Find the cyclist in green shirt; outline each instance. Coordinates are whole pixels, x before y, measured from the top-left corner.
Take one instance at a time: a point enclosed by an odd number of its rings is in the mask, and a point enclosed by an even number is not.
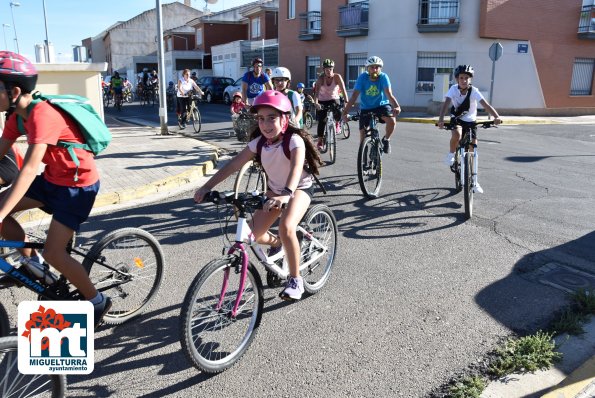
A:
[[[119,72],[116,71],[112,77],[110,83],[112,89],[114,93],[114,99],[122,101],[123,79],[120,77]]]

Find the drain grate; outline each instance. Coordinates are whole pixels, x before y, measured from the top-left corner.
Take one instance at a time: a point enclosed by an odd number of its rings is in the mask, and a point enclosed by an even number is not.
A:
[[[546,264],[530,274],[530,279],[549,286],[563,290],[567,292],[572,293],[582,289],[595,289],[595,275],[589,273],[584,271],[575,269],[559,263],[552,262]]]

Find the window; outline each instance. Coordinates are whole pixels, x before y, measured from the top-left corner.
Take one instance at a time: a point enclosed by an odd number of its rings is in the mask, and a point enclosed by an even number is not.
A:
[[[359,75],[365,71],[365,62],[367,58],[367,54],[363,53],[356,53],[352,54],[347,54],[346,67],[346,73],[345,80],[347,89],[353,89],[356,81]]]
[[[203,39],[202,28],[198,28],[196,31],[196,44],[199,46],[203,44]]]
[[[452,79],[452,72],[455,67],[456,57],[456,53],[444,52],[418,52],[417,57],[417,74],[416,93],[432,93],[434,88],[434,77],[435,73],[446,73],[450,74]]]
[[[290,19],[295,19],[295,0],[288,0],[288,14],[287,18]]]
[[[256,18],[251,20],[251,37],[252,39],[259,38],[260,36],[260,18]]]
[[[317,71],[321,63],[320,57],[309,56],[306,59],[307,64],[306,77],[308,87],[312,87],[313,83],[317,80],[318,76]]]
[[[420,0],[419,7],[419,24],[446,24],[453,23],[458,20],[459,6],[459,0]]]
[[[570,95],[579,96],[588,96],[592,95],[592,89],[595,65],[595,59],[585,58],[576,58],[573,67]]]

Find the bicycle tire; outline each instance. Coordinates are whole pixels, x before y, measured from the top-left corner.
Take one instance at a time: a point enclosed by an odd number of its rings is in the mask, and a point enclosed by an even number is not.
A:
[[[236,273],[235,267],[241,259],[232,255],[209,262],[196,276],[186,294],[182,304],[180,323],[182,349],[193,366],[207,373],[219,373],[234,365],[248,349],[255,337],[261,320],[264,306],[264,297],[262,281],[257,271],[252,264],[249,265],[244,291],[237,315],[232,318],[231,311],[234,305],[241,273]],[[227,290],[221,304],[219,305],[223,280],[226,272],[228,276]]]
[[[316,294],[327,282],[331,272],[336,254],[338,237],[338,229],[336,219],[333,213],[328,206],[319,204],[311,207],[302,219],[302,227],[316,239],[327,247],[327,251],[320,256],[315,262],[300,270],[304,283],[304,290],[309,294]],[[317,255],[320,253],[319,248],[312,247],[309,240],[302,237],[300,244],[301,256],[301,264],[311,259],[313,255]]]
[[[382,182],[382,157],[379,145],[379,140],[373,140],[370,136],[366,136],[360,145],[358,152],[358,163],[357,168],[360,187],[364,195],[368,198],[376,198],[380,190]]]
[[[164,257],[159,242],[149,233],[139,228],[122,228],[109,233],[93,245],[83,260],[83,264],[97,290],[105,293],[112,301],[112,308],[104,317],[104,321],[109,324],[121,324],[143,313],[148,307],[156,295],[162,282],[164,271]],[[102,262],[120,271],[128,274],[129,281],[124,280],[121,274],[101,265]],[[142,287],[148,288],[146,293],[139,293]]]
[[[18,357],[17,353],[18,345],[18,341],[16,336],[0,338],[0,390],[4,397],[44,397],[61,398],[65,396],[66,388],[66,376],[54,374],[44,375],[29,375],[21,374],[18,370]]]
[[[10,329],[10,324],[9,320],[8,315],[4,306],[0,303],[0,338],[4,337],[9,335]]]
[[[195,133],[199,133],[201,130],[201,116],[199,110],[195,107],[193,107],[191,114],[193,128],[195,132]]]
[[[327,147],[329,152],[330,160],[329,164],[334,164],[336,160],[336,128],[334,122],[332,126],[328,126],[327,131],[328,131],[327,138]]]
[[[473,199],[472,168],[472,163],[473,161],[472,156],[469,152],[464,155],[464,168],[465,172],[464,179],[464,195],[465,215],[466,219],[470,219],[472,217],[473,209]]]
[[[344,139],[348,139],[350,136],[350,128],[348,123],[342,122],[341,123],[341,128],[344,138]]]
[[[260,165],[252,160],[242,166],[236,177],[234,184],[234,190],[236,200],[240,193],[248,192],[252,192],[256,190],[260,192],[266,192],[267,188],[267,179],[266,174]]]
[[[309,130],[312,127],[314,122],[313,117],[310,113],[311,112],[305,112],[304,115],[304,124],[305,128]]]

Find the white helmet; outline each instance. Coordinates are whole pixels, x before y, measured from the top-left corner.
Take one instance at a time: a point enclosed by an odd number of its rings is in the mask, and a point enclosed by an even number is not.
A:
[[[286,78],[291,81],[291,75],[290,70],[284,67],[278,67],[273,70],[271,78]]]
[[[370,56],[366,61],[365,65],[366,67],[376,65],[383,67],[383,62],[381,58],[376,56]]]

